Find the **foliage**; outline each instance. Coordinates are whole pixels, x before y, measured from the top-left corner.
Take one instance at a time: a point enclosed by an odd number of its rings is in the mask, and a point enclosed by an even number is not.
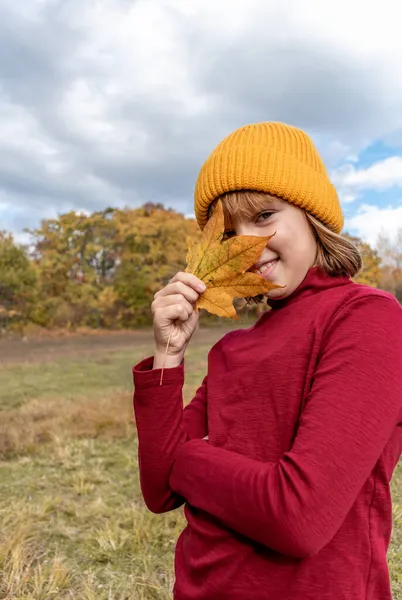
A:
[[[4,232],[0,232],[0,323],[5,324],[10,320],[26,320],[31,316],[34,306],[36,291],[36,274],[34,268],[23,249],[14,244],[12,237]]]
[[[88,215],[79,214],[72,212],[62,215],[57,219],[44,221],[39,229],[30,232],[34,241],[33,261],[38,275],[40,294],[36,316],[37,324],[51,328],[87,326],[97,328],[126,328],[148,324],[150,320],[150,305],[154,293],[170,279],[174,273],[185,266],[186,240],[188,236],[196,239],[197,233],[195,222],[172,210],[165,210],[162,206],[149,203],[138,209],[108,209]]]
[[[382,276],[381,273],[381,259],[376,249],[371,248],[369,244],[363,241],[359,238],[355,236],[352,236],[346,233],[343,236],[353,243],[359,251],[363,260],[363,266],[361,271],[355,278],[355,282],[378,288],[381,287]]]
[[[380,234],[377,245],[384,264],[383,265],[381,275],[381,287],[395,295],[398,301],[402,303],[402,227],[400,227],[393,241],[389,236],[384,233]]]
[[[49,329],[105,328],[114,329],[133,328],[149,324],[151,320],[150,306],[155,292],[167,283],[176,271],[186,269],[187,240],[196,245],[201,237],[195,221],[159,204],[148,203],[137,209],[118,209],[110,208],[90,214],[71,212],[43,221],[40,227],[31,231],[32,242],[29,249],[18,246],[8,234],[0,232],[0,329],[12,326],[24,327],[28,323]],[[356,281],[389,290],[402,302],[402,230],[394,241],[383,235],[379,242],[377,252],[357,237],[346,236],[356,244],[363,255],[364,266]],[[236,290],[230,289],[231,297],[249,294],[249,289],[240,294],[236,284]],[[217,317],[202,315],[203,322],[214,323]],[[214,278],[214,286],[223,281],[220,275]],[[258,312],[259,305],[247,309]]]
[[[146,204],[142,208],[134,210],[116,211],[117,236],[116,243],[119,262],[114,281],[114,287],[121,303],[120,322],[122,326],[127,327],[149,323],[150,317],[150,304],[155,292],[168,283],[169,279],[178,271],[185,268],[186,238],[196,239],[198,235],[197,228],[194,220],[190,220],[170,209],[166,210],[160,205]]]

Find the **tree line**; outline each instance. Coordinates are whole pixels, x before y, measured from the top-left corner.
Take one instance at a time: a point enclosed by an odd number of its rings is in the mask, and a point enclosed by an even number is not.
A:
[[[173,274],[185,267],[188,238],[197,240],[199,233],[196,222],[175,211],[160,204],[147,203],[136,209],[120,209],[110,208],[87,215],[70,212],[53,219],[43,221],[38,229],[29,231],[32,241],[29,247],[18,245],[9,233],[0,231],[0,328],[22,328],[29,323],[49,329],[86,327],[101,329],[120,329],[140,327],[151,323],[150,306],[154,293],[169,281]],[[364,266],[356,281],[389,291],[402,303],[402,227],[394,241],[382,233],[375,250],[358,238],[346,235],[358,246],[363,256]]]

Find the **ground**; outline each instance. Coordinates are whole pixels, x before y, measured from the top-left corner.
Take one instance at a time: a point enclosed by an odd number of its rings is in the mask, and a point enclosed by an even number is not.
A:
[[[0,340],[0,555],[0,598],[4,599],[151,600],[171,599],[174,543],[184,524],[181,510],[155,517],[145,509],[139,489],[135,429],[132,418],[132,391],[131,366],[152,350],[152,333],[142,332],[21,341]],[[394,528],[389,557],[394,600],[402,600],[402,469],[400,464],[392,482],[394,505]],[[189,399],[205,373],[207,351],[222,334],[222,329],[200,330],[188,353],[185,398]]]

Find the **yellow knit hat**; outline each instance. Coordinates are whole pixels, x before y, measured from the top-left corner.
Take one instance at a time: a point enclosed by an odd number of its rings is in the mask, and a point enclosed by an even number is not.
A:
[[[202,230],[208,219],[208,207],[216,198],[225,193],[240,190],[250,190],[263,192],[276,196],[302,208],[309,212],[335,232],[340,233],[343,226],[343,216],[336,190],[330,181],[324,164],[309,136],[300,129],[276,122],[263,122],[242,127],[227,136],[215,149],[201,168],[195,187],[195,213],[198,224]]]

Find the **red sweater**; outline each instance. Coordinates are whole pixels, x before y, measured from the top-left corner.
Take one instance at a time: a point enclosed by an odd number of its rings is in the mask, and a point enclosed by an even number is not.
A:
[[[389,483],[402,449],[402,308],[391,295],[341,278],[328,278],[313,267],[298,290],[286,300],[272,302],[273,310],[264,313],[253,327],[228,333],[209,351],[208,374],[191,403],[183,410],[182,393],[184,366],[165,370],[163,384],[159,386],[160,370],[152,370],[152,357],[134,367],[134,406],[139,439],[140,482],[146,505],[154,512],[167,512],[186,502],[185,513],[188,523],[176,547],[174,599],[184,600],[391,600],[390,581],[386,557],[392,529],[392,507]]]

